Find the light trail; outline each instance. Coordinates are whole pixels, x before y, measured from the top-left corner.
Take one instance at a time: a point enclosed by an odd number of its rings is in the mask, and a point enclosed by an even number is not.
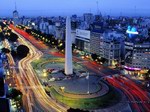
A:
[[[130,102],[134,102],[130,105],[132,105],[133,109],[137,110],[138,112],[142,112],[144,111],[149,112],[150,110],[150,104],[148,102],[150,101],[150,97],[149,99],[147,92],[143,90],[139,87],[138,87],[136,83],[135,83],[131,80],[125,77],[110,77],[112,78],[106,77],[106,79],[109,83],[123,91],[129,99]]]
[[[31,65],[31,62],[35,60],[36,59],[38,59],[44,54],[37,49],[31,44],[29,43],[31,42],[26,42],[26,40],[22,38],[21,37],[19,34],[20,39],[19,37],[19,42],[20,42],[29,47],[30,51],[30,52],[27,57],[23,59],[20,62],[19,60],[18,66],[20,69],[19,68],[20,74],[22,79],[26,81],[29,85],[27,85],[33,87],[29,89],[28,90],[30,94],[30,90],[31,91],[36,99],[36,101],[38,102],[34,102],[34,105],[36,105],[36,103],[37,103],[41,106],[40,108],[46,112],[66,112],[68,108],[68,107],[61,106],[61,105],[57,103],[51,98],[47,95],[41,84],[36,75],[36,74]],[[23,87],[27,86],[25,85],[26,86],[21,86]],[[26,68],[26,70],[23,69]],[[39,88],[36,87],[38,86]],[[27,89],[26,87],[25,89]],[[32,96],[31,97],[32,99]]]

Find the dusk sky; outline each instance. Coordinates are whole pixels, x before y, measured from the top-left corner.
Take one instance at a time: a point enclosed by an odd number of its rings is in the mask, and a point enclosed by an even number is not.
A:
[[[18,11],[20,16],[56,16],[60,15],[63,16],[74,14],[81,15],[86,12],[89,12],[96,13],[97,8],[96,1],[99,1],[99,8],[101,11],[103,15],[121,15],[119,14],[126,15],[145,15],[150,15],[150,0],[4,0],[0,0],[0,16],[8,16],[12,17],[12,13],[15,8],[15,1],[16,1]],[[136,8],[136,12],[135,10]]]

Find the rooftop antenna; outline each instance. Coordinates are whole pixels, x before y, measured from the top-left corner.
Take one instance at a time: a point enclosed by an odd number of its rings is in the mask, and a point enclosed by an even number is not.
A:
[[[135,14],[136,17],[136,12],[137,8],[138,7],[134,6]]]
[[[91,14],[91,7],[89,10]]]
[[[15,3],[15,10],[17,10],[16,0]]]
[[[99,16],[100,11],[99,13],[99,1],[96,1],[97,7],[97,13]]]
[[[99,7],[99,1],[98,0],[96,1],[97,7],[97,15],[103,16],[102,15],[102,14]]]
[[[120,16],[122,16],[122,10],[120,13]]]
[[[110,8],[110,16],[112,12],[112,11]]]

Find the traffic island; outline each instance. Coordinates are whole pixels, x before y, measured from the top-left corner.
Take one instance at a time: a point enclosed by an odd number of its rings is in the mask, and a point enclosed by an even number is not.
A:
[[[65,104],[66,105],[67,105],[72,108],[77,109],[75,108],[90,110],[104,108],[108,108],[106,107],[112,106],[118,102],[119,102],[121,98],[120,99],[120,95],[114,88],[110,88],[108,93],[105,94],[105,95],[94,97],[92,99],[92,95],[91,93],[91,98],[84,98],[84,95],[82,95],[81,94],[80,98],[73,98],[69,96],[69,97],[64,94],[60,93],[53,87],[51,87],[50,90],[51,97],[52,95],[57,101]],[[81,96],[83,96],[83,98],[81,98]]]
[[[101,81],[102,80],[101,76],[99,76],[93,73],[88,73],[86,68],[83,67],[79,64],[74,64],[74,72],[73,76],[68,76],[64,74],[63,65],[64,67],[64,60],[63,58],[51,57],[43,57],[42,59],[32,62],[32,65],[38,76],[41,82],[46,88],[46,93],[52,97],[58,102],[61,104],[63,104],[75,109],[77,108],[81,109],[92,110],[102,108],[106,108],[115,104],[120,101],[121,97],[121,96],[118,91]],[[54,73],[55,70],[59,70],[58,72]],[[45,73],[47,75],[44,75],[44,71]]]
[[[101,78],[97,76],[93,76],[91,75],[88,80],[86,77],[64,80],[60,81],[52,82],[49,84],[50,88],[49,87],[49,92],[52,98],[53,97],[58,102],[62,103],[72,108],[77,109],[77,108],[82,109],[91,110],[103,108],[108,108],[106,107],[112,106],[121,100],[121,96],[119,92],[115,89],[111,87],[105,83],[99,80],[101,79]]]

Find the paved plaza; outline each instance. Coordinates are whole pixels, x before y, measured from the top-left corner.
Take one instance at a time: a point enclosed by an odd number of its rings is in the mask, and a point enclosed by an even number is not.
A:
[[[80,77],[81,72],[87,72],[87,69],[83,67],[78,63],[74,63],[73,66],[75,74],[72,77],[64,75],[64,74],[61,70],[65,69],[64,68],[64,58],[60,58],[48,56],[45,56],[45,57],[37,61],[35,61],[34,66],[36,72],[38,73],[39,77],[43,78],[44,82],[48,82],[46,83],[50,86],[53,86],[57,91],[58,92],[61,94],[69,96],[71,93],[71,97],[75,97],[80,98],[84,97],[85,98],[91,98],[101,96],[105,94],[109,91],[109,87],[105,84],[99,81],[101,77],[93,74],[89,74],[89,78],[88,79],[86,73],[84,76]],[[44,73],[40,72],[44,70],[42,69],[48,70],[46,69],[51,69],[60,70],[59,72],[55,73],[47,73],[47,75],[44,79],[42,75]],[[51,78],[59,79],[61,80],[50,81]],[[64,87],[65,88],[63,92],[60,89],[60,87]]]
[[[99,81],[100,79],[99,77],[95,76],[89,76],[89,79],[88,79],[85,77],[80,78],[76,79],[67,80],[52,82],[51,81],[50,85],[54,86],[54,87],[57,91],[58,92],[63,95],[68,97],[75,98],[93,98],[97,97],[102,96],[108,93],[109,89],[109,87],[105,84]],[[64,91],[62,91],[61,92],[60,87],[65,87]]]

